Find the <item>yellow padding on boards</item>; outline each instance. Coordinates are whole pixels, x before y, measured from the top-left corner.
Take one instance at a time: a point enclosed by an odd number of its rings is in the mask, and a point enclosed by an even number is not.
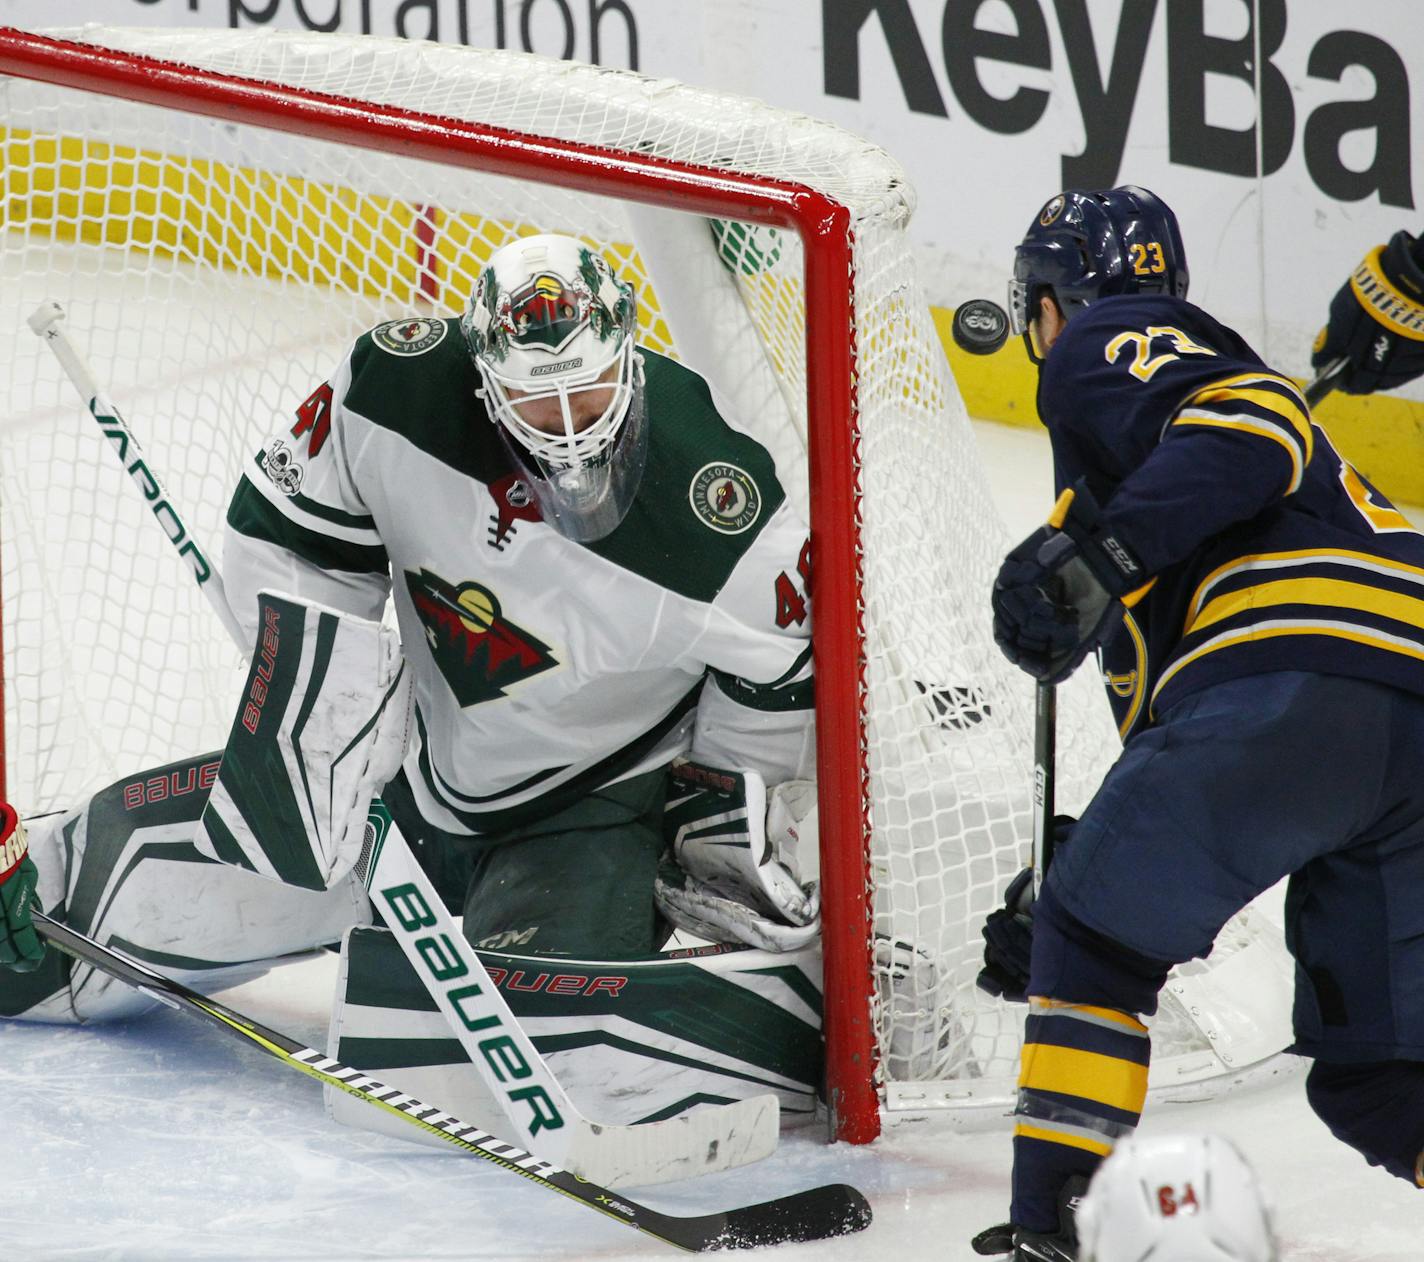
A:
[[[456,313],[467,304],[479,274],[492,251],[511,237],[535,231],[532,225],[486,218],[477,211],[423,205],[365,193],[331,182],[184,155],[15,129],[0,129],[0,200],[8,207],[5,227],[76,244],[120,247],[138,255],[167,258],[281,282],[331,286],[372,299],[396,316],[427,301],[437,309]],[[671,337],[648,285],[639,284],[640,340],[661,352],[671,348]],[[600,247],[642,278],[647,271],[631,245],[606,242]]]
[[[1023,1089],[1044,1091],[1073,1096],[1132,1113],[1140,1113],[1146,1096],[1148,1075],[1147,1066],[1103,1054],[1039,1043],[1025,1043],[1018,1086]]]
[[[1313,419],[1323,427],[1339,452],[1396,504],[1424,505],[1424,402],[1387,394],[1352,396],[1336,391],[1312,409]],[[969,415],[976,418],[1029,429],[1041,428],[1036,408],[1037,372],[1018,339],[1012,339],[996,354],[976,357],[955,345],[950,332],[953,308],[931,307],[931,315]]]

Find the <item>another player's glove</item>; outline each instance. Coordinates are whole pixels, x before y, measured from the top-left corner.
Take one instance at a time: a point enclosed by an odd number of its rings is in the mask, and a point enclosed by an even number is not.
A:
[[[654,893],[658,907],[674,925],[712,941],[747,945],[778,952],[794,951],[814,940],[820,929],[820,894],[817,880],[803,882],[799,867],[818,868],[818,837],[814,782],[794,780],[777,786],[768,805],[765,783],[757,772],[746,769],[724,771],[688,761],[673,764],[664,830],[670,835],[670,853],[658,870]]]
[[[977,988],[1008,1002],[1027,1003],[1033,935],[1033,869],[1029,867],[1020,871],[1006,889],[1003,906],[990,913],[981,932],[985,941],[984,964],[976,979]],[[1052,824],[1055,848],[1066,844],[1076,819],[1067,815],[1056,815]]]
[[[0,965],[22,973],[36,969],[43,959],[46,949],[34,929],[31,913],[38,873],[35,865],[28,855],[28,843],[23,823],[11,805],[0,803]]]
[[[1362,394],[1395,388],[1424,373],[1424,240],[1399,230],[1386,245],[1371,250],[1331,301],[1328,321],[1317,336],[1310,364],[1318,371],[1342,357],[1347,362],[1336,383],[1345,393]]]
[[[1008,659],[1042,683],[1060,683],[1117,628],[1125,610],[1121,598],[1141,586],[1147,577],[1141,564],[1127,544],[1102,523],[1099,507],[1082,481],[1059,497],[1049,521],[1009,552],[1000,569],[991,593],[994,639]]]

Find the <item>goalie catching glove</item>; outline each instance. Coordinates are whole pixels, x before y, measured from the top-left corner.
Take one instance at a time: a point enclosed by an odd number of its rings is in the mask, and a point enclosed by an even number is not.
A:
[[[288,884],[314,890],[330,888],[350,872],[361,856],[370,802],[400,767],[409,733],[410,690],[396,633],[380,624],[315,604],[262,591],[259,596],[260,638],[214,788],[193,843],[202,854]]]
[[[1424,373],[1424,240],[1400,230],[1384,245],[1371,250],[1331,301],[1328,320],[1316,339],[1310,364],[1318,372],[1340,359],[1346,360],[1337,385],[1346,393],[1363,394],[1399,387]]]
[[[772,792],[769,807],[764,779],[753,770],[723,771],[684,760],[670,767],[671,782],[664,822],[671,846],[655,881],[655,898],[660,911],[677,927],[715,942],[742,944],[774,952],[795,951],[813,940],[820,931],[820,887],[814,878],[802,884],[801,864],[813,873],[818,870],[816,792],[812,781],[786,781]]]

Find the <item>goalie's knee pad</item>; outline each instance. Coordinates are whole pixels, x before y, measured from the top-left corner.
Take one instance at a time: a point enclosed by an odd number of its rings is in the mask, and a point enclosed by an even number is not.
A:
[[[1337,1139],[1360,1152],[1371,1165],[1376,1165],[1416,1186],[1424,1187],[1424,1063],[1396,1060],[1371,1063],[1333,1063],[1317,1061],[1306,1079],[1308,1103]]]
[[[1046,880],[1033,906],[1033,933],[1029,993],[1070,1002],[1112,1008],[1131,1013],[1152,1015],[1156,1009],[1158,995],[1172,964],[1144,956],[1091,929],[1069,913],[1055,895],[1052,882]]]
[[[369,904],[360,882],[352,878],[320,892],[281,885],[246,870],[210,861],[190,844],[218,770],[218,756],[209,754],[135,774],[104,789],[72,812],[29,821],[30,852],[39,872],[36,904],[74,929],[103,942],[117,942],[137,958],[158,964],[178,981],[207,994],[262,976],[276,959],[337,940],[348,926],[370,920]],[[84,962],[73,962],[52,947],[39,969],[26,975],[0,970],[0,1016],[40,1021],[81,1022],[133,1017],[158,1008],[159,1001]]]

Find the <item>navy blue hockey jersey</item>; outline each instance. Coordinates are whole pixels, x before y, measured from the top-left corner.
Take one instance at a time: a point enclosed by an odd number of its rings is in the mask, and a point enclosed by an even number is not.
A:
[[[1100,656],[1122,739],[1184,694],[1220,680],[1276,670],[1307,670],[1374,680],[1424,694],[1424,537],[1334,449],[1290,379],[1268,368],[1240,336],[1185,300],[1161,295],[1102,298],[1074,316],[1048,354],[1040,376],[1038,408],[1051,437],[1058,491],[1085,478],[1113,530],[1138,555],[1152,579]]]

